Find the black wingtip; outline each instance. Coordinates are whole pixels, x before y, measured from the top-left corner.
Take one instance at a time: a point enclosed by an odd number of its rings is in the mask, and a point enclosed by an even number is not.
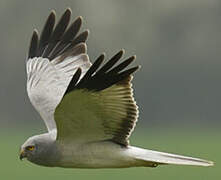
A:
[[[88,37],[90,32],[89,29],[86,29],[86,30],[82,32],[79,36],[81,35],[81,37],[83,40],[83,42],[87,41]]]
[[[129,65],[130,64],[136,59],[136,55],[134,55],[130,57],[126,60],[124,61],[128,61]]]
[[[55,28],[54,32],[53,33],[53,37],[54,35],[56,40],[60,38],[64,33],[64,32],[66,29],[69,23],[71,17],[71,13],[72,13],[68,8],[63,14],[59,20],[59,22],[58,22],[56,27]]]
[[[71,8],[67,8],[64,13],[63,15],[67,16],[71,16],[72,12]]]
[[[79,43],[86,42],[88,38],[89,32],[89,30],[86,30],[80,34],[73,40],[72,45],[73,46],[74,46]]]
[[[48,17],[49,17],[51,16],[56,17],[56,11],[53,9],[52,9]]]
[[[81,47],[81,49],[85,50],[80,53],[87,53],[87,45],[85,43],[81,43],[77,46]]]
[[[52,9],[48,17],[49,20],[49,18],[54,19],[55,22],[56,16],[56,11],[53,9]]]
[[[102,53],[96,60],[93,64],[92,67],[94,67],[89,69],[90,72],[90,69],[94,69],[93,72],[95,72],[100,66],[103,62],[105,58],[105,53]],[[91,74],[92,76],[92,73]]]
[[[105,89],[115,84],[124,84],[128,85],[128,88],[130,86],[130,82],[132,78],[132,74],[138,70],[142,66],[136,66],[125,70],[125,68],[131,64],[135,59],[136,57],[135,55],[128,58],[121,63],[114,67],[114,66],[118,60],[119,61],[125,52],[123,48],[122,50],[118,51],[108,62],[101,67],[102,62],[103,63],[105,56],[104,52],[99,56],[79,82],[79,83],[72,83],[71,87],[69,89],[66,93],[67,93],[75,89],[85,89],[93,91],[100,91]],[[74,84],[75,87],[73,87],[73,84]]]
[[[36,56],[36,54],[38,46],[38,42],[39,38],[37,29],[34,29],[31,40],[29,49],[28,58],[32,58]]]
[[[40,39],[36,38],[36,35],[33,35],[32,39],[30,46],[30,52],[27,57],[33,57],[35,56],[47,58],[51,60],[60,55],[67,52],[75,46],[81,43],[85,43],[87,39],[89,34],[89,30],[87,30],[83,32],[78,35],[80,28],[81,28],[83,19],[82,16],[78,16],[73,22],[70,26],[69,23],[71,18],[72,12],[71,8],[68,7],[64,12],[60,18],[57,23],[55,23],[56,19],[56,14],[55,10],[52,9],[41,32]],[[36,44],[37,41],[37,46]]]
[[[38,36],[38,31],[39,30],[35,29],[33,31],[33,36]]]
[[[126,78],[135,72],[141,67],[139,66],[135,66],[135,67],[128,69],[120,73],[119,74],[119,79],[121,80],[125,79]],[[117,81],[120,82],[119,80]]]
[[[83,21],[83,17],[82,16],[78,16],[73,22],[80,24],[81,27]]]
[[[48,17],[47,22],[49,19],[52,23],[52,20],[55,24],[56,14],[56,13],[53,9],[53,12],[52,10]]]
[[[90,33],[89,29],[87,29],[83,32],[85,32],[85,36],[86,34],[87,36],[88,37]]]
[[[54,28],[56,18],[55,11],[52,11],[49,15],[43,28],[40,36],[39,46],[37,52],[36,56],[41,56],[45,48],[48,43]]]
[[[78,16],[76,19],[76,20],[80,19],[79,20],[83,21],[83,17],[82,16]]]
[[[83,84],[89,80],[87,79],[90,79],[94,72],[98,71],[97,70],[103,62],[105,57],[104,53],[102,53],[96,60],[92,65],[90,68],[86,73],[79,84],[79,88],[85,85]]]
[[[70,7],[67,7],[65,11],[65,12],[69,12],[68,13],[72,14],[72,11]]]
[[[108,71],[120,60],[124,53],[124,50],[123,49],[121,50],[112,57],[101,69],[96,73],[101,74],[102,74]]]
[[[126,50],[122,49],[113,57],[117,57],[118,59],[122,58],[125,53],[125,51]]]
[[[104,60],[106,55],[104,51],[102,54],[101,52],[101,55],[96,59],[100,59]]]
[[[61,58],[59,59],[64,60],[66,57],[71,56],[76,56],[80,54],[86,54],[87,52],[87,47],[85,43],[79,43],[79,44],[69,49],[69,50],[62,54]]]
[[[135,66],[134,68],[131,68],[132,73],[136,72],[137,71],[141,68],[141,65],[137,65],[139,66]]]
[[[122,57],[125,53],[125,49],[120,49],[122,50],[118,51],[122,53]]]
[[[52,13],[56,15],[56,12],[53,8],[50,13],[51,15]]]
[[[69,84],[69,85],[65,93],[66,94],[72,91],[75,87],[77,82],[78,82],[82,72],[82,69],[80,68],[79,67],[73,76],[70,83]]]
[[[118,73],[124,69],[129,65],[135,60],[136,56],[133,56],[129,57],[129,58],[125,60],[121,63],[112,69],[107,73],[111,74]]]

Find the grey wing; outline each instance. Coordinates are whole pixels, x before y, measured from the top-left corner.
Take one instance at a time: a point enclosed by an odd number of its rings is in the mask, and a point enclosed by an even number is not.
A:
[[[35,30],[32,37],[31,41],[27,60],[26,64],[27,74],[27,89],[28,95],[32,104],[39,113],[43,119],[47,127],[48,131],[56,129],[56,125],[54,119],[54,112],[56,107],[61,100],[72,77],[76,71],[78,67],[82,67],[82,77],[91,65],[87,54],[86,53],[86,46],[85,42],[88,36],[88,31],[84,31],[78,35],[82,23],[82,19],[83,18],[79,17],[68,27],[71,15],[70,9],[67,9],[58,22],[55,27],[55,13],[56,12],[52,11],[47,20],[41,34],[40,39],[36,30]]]
[[[79,68],[73,77],[67,89],[63,98],[57,107],[55,113],[55,119],[57,127],[57,140],[62,141],[73,141],[82,143],[95,141],[110,140],[123,145],[127,146],[129,143],[128,139],[136,124],[138,113],[137,107],[133,97],[133,94],[131,85],[132,73],[136,71],[139,67],[135,67],[125,70],[125,69],[135,58],[135,56],[130,57],[115,67],[113,66],[119,61],[123,54],[123,51],[120,51],[105,64],[101,67],[104,58],[103,54],[96,60],[84,76],[79,80],[81,76],[81,69]]]

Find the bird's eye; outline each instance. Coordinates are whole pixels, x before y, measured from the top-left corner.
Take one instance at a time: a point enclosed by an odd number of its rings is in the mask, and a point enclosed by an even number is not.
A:
[[[36,148],[33,146],[28,146],[27,145],[26,150],[31,151],[32,151]]]

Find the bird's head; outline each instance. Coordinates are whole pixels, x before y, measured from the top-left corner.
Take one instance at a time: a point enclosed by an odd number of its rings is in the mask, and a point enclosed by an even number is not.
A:
[[[47,133],[39,135],[34,136],[27,139],[24,144],[20,147],[20,152],[19,156],[21,160],[24,158],[36,164],[48,166],[52,166],[54,161],[55,162],[58,158],[59,160],[60,155],[58,152],[56,142],[56,132],[52,131],[51,133]]]
[[[30,161],[39,164],[41,164],[52,155],[56,152],[56,148],[55,139],[51,135],[47,133],[48,134],[43,134],[34,136],[27,139],[24,144],[20,147],[20,152],[19,156],[21,160],[25,158]]]
[[[22,159],[27,158],[29,160],[33,158],[38,152],[39,147],[35,137],[30,137],[32,138],[27,139],[25,143],[20,147],[20,153],[19,155],[21,161]]]

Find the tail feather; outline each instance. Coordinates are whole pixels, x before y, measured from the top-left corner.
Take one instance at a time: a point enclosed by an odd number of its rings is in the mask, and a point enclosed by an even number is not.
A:
[[[131,151],[131,152],[136,159],[147,163],[143,165],[155,167],[160,164],[165,164],[184,165],[203,166],[212,166],[215,164],[211,161],[204,160],[202,159],[185,156],[167,153],[150,150],[134,147],[130,147]]]

